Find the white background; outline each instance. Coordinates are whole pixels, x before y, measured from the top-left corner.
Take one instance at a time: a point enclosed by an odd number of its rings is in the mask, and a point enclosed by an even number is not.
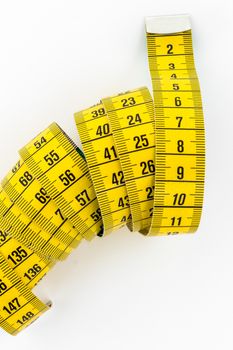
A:
[[[192,17],[194,48],[197,68],[201,84],[205,115],[207,146],[207,165],[205,203],[201,225],[196,235],[174,237],[148,238],[122,230],[103,239],[96,239],[90,243],[84,242],[67,261],[57,266],[42,282],[39,287],[46,298],[53,300],[53,308],[30,327],[15,338],[0,330],[1,349],[50,349],[50,347],[87,350],[141,349],[178,350],[207,349],[233,349],[233,216],[232,153],[233,147],[232,86],[233,82],[232,25],[232,1],[145,0],[141,1],[117,0],[80,1],[74,0],[6,1],[0,0],[0,110],[1,126],[0,149],[0,177],[17,161],[17,150],[52,122],[56,121],[79,143],[73,118],[74,112],[94,104],[102,97],[144,85],[151,86],[148,70],[143,16],[150,15],[190,13]]]

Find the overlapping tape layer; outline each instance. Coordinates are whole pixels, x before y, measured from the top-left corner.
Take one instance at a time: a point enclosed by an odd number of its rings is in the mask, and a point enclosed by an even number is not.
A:
[[[41,278],[60,260],[64,260],[83,239],[91,240],[96,236],[102,236],[127,225],[131,231],[138,231],[145,235],[164,235],[195,232],[199,224],[203,200],[205,151],[204,138],[204,128],[200,90],[194,64],[190,25],[187,16],[170,16],[166,17],[154,17],[146,19],[149,64],[153,88],[153,99],[146,87],[127,92],[108,98],[104,98],[96,105],[75,114],[75,121],[81,140],[85,156],[55,122],[38,135],[19,151],[20,159],[1,182],[0,195],[0,326],[11,334],[16,334],[50,308],[50,303],[43,303],[31,291]]]

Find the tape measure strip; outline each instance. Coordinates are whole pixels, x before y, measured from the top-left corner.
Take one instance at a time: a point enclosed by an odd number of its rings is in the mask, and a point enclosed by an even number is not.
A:
[[[128,227],[134,231],[147,232],[151,224],[151,217],[153,213],[154,187],[154,180],[155,166],[154,162],[155,154],[155,122],[153,101],[147,88],[142,88],[136,90],[127,92],[113,97],[103,99],[102,101],[105,107],[111,126],[112,131],[125,179],[132,217],[132,224]]]
[[[122,227],[131,220],[128,197],[125,185],[124,177],[111,129],[103,104],[102,103],[75,114],[75,120],[82,144],[90,173],[99,204],[102,215],[104,227],[104,234],[107,234]]]
[[[164,17],[149,17],[146,21],[149,64],[153,88],[156,116],[156,157],[155,192],[154,212],[151,229],[149,235],[188,233],[195,232],[199,224],[202,208],[204,187],[205,149],[204,124],[199,84],[194,64],[190,21],[188,16],[166,16]]]
[[[15,204],[11,202],[9,198],[6,194],[0,186],[0,217],[4,217],[4,225],[1,229],[9,233],[20,242],[24,244],[29,248],[37,252],[42,254],[50,259],[55,259],[62,260],[66,258],[70,253],[71,249],[60,242],[54,237],[49,234],[45,231],[38,225],[20,210]]]
[[[50,269],[54,266],[55,262],[37,254],[15,239],[11,237],[8,233],[1,230],[0,233],[0,252],[5,259],[9,265],[21,279],[24,284],[31,290],[45,275]],[[0,219],[0,227],[2,227],[2,220],[5,219]]]
[[[20,331],[42,314],[50,308],[43,303],[29,291],[45,276],[50,269],[54,266],[55,262],[47,259],[38,255],[9,235],[8,232],[0,231],[0,260],[4,259],[4,263],[0,262],[0,295],[1,299],[0,318],[0,326],[12,335],[16,335]],[[2,227],[4,219],[0,218],[0,227]],[[5,281],[10,277],[10,282]]]
[[[0,295],[1,299],[0,320],[0,326],[10,334],[15,335],[24,328],[30,324],[36,319],[43,313],[49,309],[50,304],[45,304],[38,299],[22,282],[20,279],[8,264],[0,252]]]
[[[21,157],[33,174],[40,182],[57,205],[71,222],[81,235],[87,239],[92,239],[98,233],[102,231],[102,222],[100,210],[88,169],[85,161],[77,150],[77,146],[70,140],[56,123],[52,123],[45,131],[41,133],[23,148],[20,152]],[[36,148],[34,145],[39,141],[42,147]],[[50,163],[46,160],[49,154],[52,160]],[[85,191],[88,192],[85,198]]]
[[[7,175],[3,180],[2,183],[3,188],[11,200],[15,204],[44,230],[64,244],[73,248],[76,248],[80,242],[81,238],[78,232],[74,229],[72,225],[50,197],[46,191],[41,185],[39,181],[32,175],[26,164],[21,161],[18,161],[11,171]],[[52,156],[48,156],[46,159],[50,164],[52,161]]]

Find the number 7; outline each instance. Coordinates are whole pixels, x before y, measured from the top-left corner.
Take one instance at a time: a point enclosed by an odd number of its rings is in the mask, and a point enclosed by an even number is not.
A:
[[[180,117],[178,116],[177,115],[176,120],[178,120],[178,129],[181,125],[181,122],[183,118],[184,117]]]

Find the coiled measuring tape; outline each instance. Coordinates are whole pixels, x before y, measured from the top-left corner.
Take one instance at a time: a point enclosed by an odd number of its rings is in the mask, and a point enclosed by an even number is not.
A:
[[[153,99],[148,89],[144,87],[107,98],[103,98],[99,104],[75,114],[75,120],[83,148],[84,154],[55,122],[20,149],[20,159],[1,182],[0,195],[0,326],[11,334],[16,334],[50,308],[51,304],[41,301],[30,291],[59,260],[64,260],[70,253],[84,239],[90,240],[96,236],[102,236],[127,225],[131,231],[138,231],[145,235],[165,235],[194,232],[199,224],[203,200],[205,153],[204,125],[199,84],[194,64],[190,24],[188,16],[147,17],[146,24],[149,64],[153,89]]]
[[[102,214],[105,231],[108,232],[118,228],[127,223],[130,229],[134,231],[139,231],[150,227],[151,219],[151,214],[153,213],[154,183],[155,166],[154,162],[155,156],[155,122],[153,101],[147,88],[142,88],[137,90],[128,92],[109,98],[103,99],[102,104],[81,112],[75,114],[75,118],[91,175],[94,185]]]

